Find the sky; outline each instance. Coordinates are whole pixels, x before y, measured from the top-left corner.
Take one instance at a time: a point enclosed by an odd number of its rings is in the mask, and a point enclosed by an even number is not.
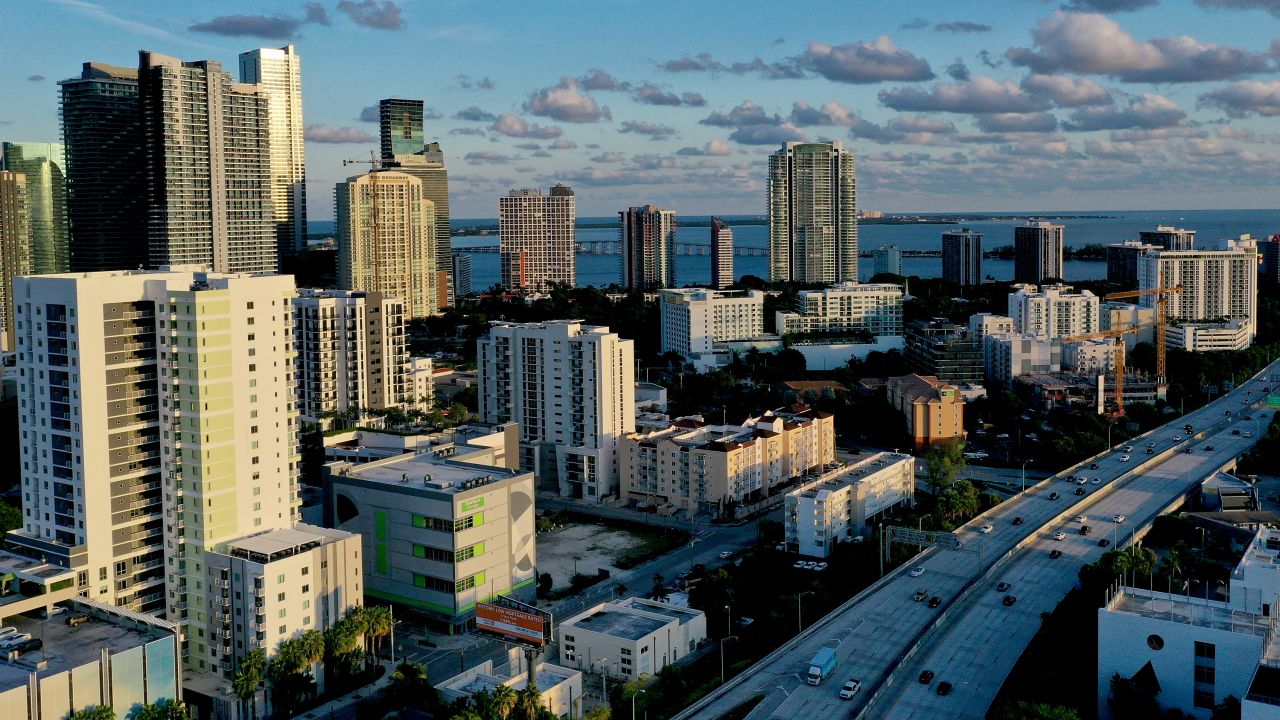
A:
[[[293,43],[301,55],[310,218],[332,219],[332,184],[358,172],[341,161],[366,158],[377,145],[376,103],[381,97],[423,98],[428,109],[427,136],[443,144],[454,218],[496,217],[498,197],[512,188],[568,183],[576,190],[579,216],[610,215],[624,207],[652,202],[683,214],[763,214],[767,156],[787,140],[839,140],[856,155],[859,209],[899,212],[1275,208],[1280,174],[1280,0],[950,0],[805,2],[770,0],[324,0],[313,2],[150,0],[10,0],[0,4],[0,140],[57,141],[57,81],[75,76],[85,60],[133,66],[143,48],[188,60],[215,59],[236,74],[240,51]]]

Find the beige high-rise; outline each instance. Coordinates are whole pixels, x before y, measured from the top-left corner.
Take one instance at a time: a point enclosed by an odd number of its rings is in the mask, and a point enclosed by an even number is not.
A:
[[[559,184],[550,188],[549,195],[543,196],[538,189],[512,190],[507,196],[500,198],[499,213],[501,281],[507,289],[545,292],[554,284],[576,285],[574,232],[576,213],[574,193],[570,187]]]
[[[259,48],[239,55],[241,82],[259,85],[267,101],[270,163],[270,191],[273,202],[278,254],[282,257],[302,251],[306,243],[306,180],[300,62],[294,46],[290,44],[282,48]]]
[[[435,251],[435,205],[424,196],[422,181],[411,175],[393,170],[377,170],[337,184],[335,198],[338,239],[337,243],[338,283],[344,289],[380,293],[405,300],[408,318],[417,318],[437,314]]]

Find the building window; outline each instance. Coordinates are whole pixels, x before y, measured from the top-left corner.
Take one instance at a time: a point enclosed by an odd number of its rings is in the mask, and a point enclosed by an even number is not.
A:
[[[1196,708],[1211,709],[1215,707],[1214,697],[1215,693],[1210,690],[1202,690],[1196,689],[1193,694],[1193,703]]]
[[[1162,637],[1156,634],[1148,635],[1147,642],[1148,646],[1153,650],[1158,651],[1164,647],[1164,641]]]
[[[1195,657],[1200,658],[1214,659],[1216,656],[1216,646],[1211,643],[1206,643],[1198,641],[1194,642]]]

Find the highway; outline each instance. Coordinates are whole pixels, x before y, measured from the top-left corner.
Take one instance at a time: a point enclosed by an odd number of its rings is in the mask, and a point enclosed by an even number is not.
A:
[[[1115,513],[1129,516],[1114,534],[1142,528],[1213,471],[1230,462],[1262,435],[1271,413],[1254,408],[1264,401],[1263,381],[1251,381],[1206,406],[1132,441],[1133,453],[1114,450],[1042,482],[957,531],[965,546],[960,550],[930,549],[907,565],[925,567],[924,575],[915,579],[902,567],[706,698],[675,717],[712,720],[761,693],[766,697],[748,716],[751,720],[840,716],[866,718],[982,718],[1010,669],[1038,628],[1040,611],[1052,609],[1073,585],[1080,567],[1103,553],[1096,540],[1113,532],[1111,518]],[[803,681],[809,659],[822,647],[836,647],[838,664],[833,677],[814,688]],[[863,681],[861,692],[851,701],[838,700],[840,685],[851,676]],[[1017,603],[1005,608],[993,586],[1001,580],[1011,583]],[[936,610],[912,599],[919,588],[942,601]],[[1094,534],[1082,538],[1072,517],[1084,513]],[[1087,476],[1089,482],[1081,487],[1060,479],[1068,473]],[[1197,436],[1175,442],[1186,422],[1192,424]],[[936,687],[943,680],[955,686],[949,696],[937,696]],[[926,668],[936,675],[928,685],[918,683],[916,677]],[[995,527],[989,535],[976,532],[984,523]],[[1279,361],[1267,369],[1267,378],[1280,371]],[[1145,455],[1147,442],[1155,442],[1155,455]],[[1064,552],[1056,561],[1048,556],[1053,548]],[[1057,531],[1067,532],[1066,540],[1053,540]],[[985,580],[980,578],[998,563],[1000,567]],[[1077,486],[1087,490],[1085,496],[1074,495]]]

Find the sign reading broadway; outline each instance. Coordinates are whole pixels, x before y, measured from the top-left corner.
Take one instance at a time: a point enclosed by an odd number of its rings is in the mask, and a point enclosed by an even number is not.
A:
[[[533,606],[505,596],[498,596],[490,602],[476,603],[476,631],[491,636],[501,641],[538,648],[550,642],[552,615]]]

